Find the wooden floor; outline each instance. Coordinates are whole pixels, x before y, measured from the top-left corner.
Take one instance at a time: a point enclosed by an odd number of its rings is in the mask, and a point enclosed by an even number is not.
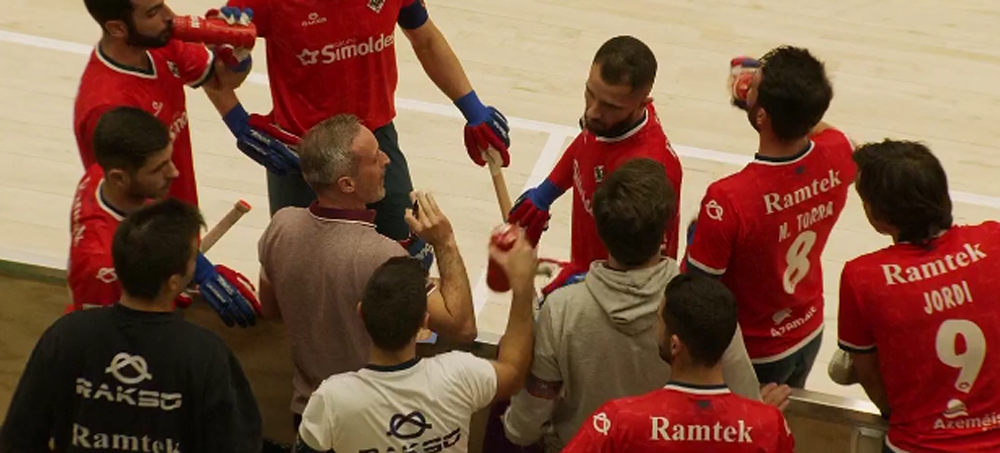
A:
[[[739,169],[755,151],[756,137],[742,113],[730,107],[723,87],[729,58],[739,54],[758,55],[781,43],[808,47],[826,61],[837,93],[827,119],[860,141],[894,137],[926,141],[945,163],[955,192],[957,220],[970,223],[999,216],[998,151],[990,146],[1000,140],[1000,47],[1000,3],[990,0],[838,0],[624,0],[427,0],[431,16],[450,40],[481,97],[512,118],[513,164],[506,174],[512,195],[543,178],[572,135],[583,108],[583,86],[593,54],[604,40],[623,33],[638,36],[656,52],[660,68],[653,95],[666,131],[681,154],[685,171],[681,215],[691,219],[709,182]],[[72,105],[83,66],[100,33],[79,0],[5,0],[0,29],[0,258],[63,268],[68,253],[68,219],[73,190],[82,173],[72,133]],[[495,338],[505,325],[507,300],[486,293],[482,277],[488,232],[500,219],[487,171],[471,165],[461,144],[462,119],[424,75],[406,41],[399,35],[400,82],[397,125],[417,188],[433,191],[456,227],[459,243],[476,285],[482,335]],[[267,221],[264,170],[237,151],[230,135],[201,92],[190,91],[189,111],[203,211],[211,225],[239,198],[247,200],[256,208],[210,253],[213,260],[226,263],[254,278],[257,273],[255,244]],[[820,357],[807,388],[863,398],[860,387],[837,387],[826,377],[825,366],[835,347],[837,281],[844,261],[888,243],[868,226],[854,194],[823,257],[827,293],[826,332]],[[552,226],[542,242],[543,256],[568,257],[569,195],[555,205]],[[263,77],[256,77],[240,91],[248,110],[265,111],[271,107]],[[176,0],[169,3],[179,14],[204,12],[213,2]],[[0,297],[0,311],[24,302]],[[255,53],[263,61],[263,45]]]

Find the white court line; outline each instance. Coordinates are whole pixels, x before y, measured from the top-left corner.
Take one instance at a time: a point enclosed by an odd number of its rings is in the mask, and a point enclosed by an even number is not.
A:
[[[87,45],[26,34],[0,30],[0,41],[53,50],[85,55],[89,55],[93,48],[92,45]],[[682,157],[735,165],[744,165],[752,159],[748,156],[675,144],[674,149]],[[580,128],[513,117],[507,117],[512,128],[546,133],[557,136],[572,137],[579,133]],[[396,106],[401,109],[457,118],[461,118],[461,114],[451,105],[438,104],[396,97]],[[978,206],[1000,209],[1000,198],[960,191],[951,191],[953,201]],[[266,75],[254,72],[249,79],[252,83],[267,84]],[[540,158],[547,158],[544,153]],[[529,181],[536,180],[532,177]],[[554,163],[554,158],[550,160]]]

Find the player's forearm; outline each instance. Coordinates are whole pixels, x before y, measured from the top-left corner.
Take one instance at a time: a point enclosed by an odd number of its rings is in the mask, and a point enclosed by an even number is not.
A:
[[[871,400],[879,409],[885,415],[889,414],[891,409],[888,402],[888,398],[880,372],[879,363],[876,353],[870,353],[864,354],[852,353],[851,356],[853,365],[857,374],[858,380]]]
[[[220,116],[225,117],[234,107],[240,103],[240,102],[234,90],[216,90],[204,89],[205,92],[209,99],[215,107]]]
[[[443,246],[435,247],[440,275],[441,293],[446,310],[451,317],[447,323],[450,327],[449,332],[439,332],[447,337],[451,337],[464,342],[473,342],[478,334],[476,326],[475,316],[470,283],[464,263],[456,243],[453,240]]]
[[[497,361],[503,363],[511,365],[518,371],[517,383],[518,382],[517,390],[520,390],[524,383],[531,365],[534,341],[533,336],[534,311],[533,304],[535,296],[535,289],[531,283],[512,287],[512,298],[507,327],[499,345],[498,357]]]
[[[263,268],[261,268],[259,286],[258,297],[261,304],[262,313],[262,317],[266,319],[272,319],[281,320],[281,313],[277,301],[273,286],[266,275]]]
[[[425,72],[434,84],[446,95],[452,100],[458,99],[472,91],[472,86],[459,60],[443,35],[432,22],[428,21],[425,25],[412,32],[410,38],[415,53]]]

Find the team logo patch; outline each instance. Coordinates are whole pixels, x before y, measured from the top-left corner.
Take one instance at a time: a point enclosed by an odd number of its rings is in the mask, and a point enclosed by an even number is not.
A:
[[[174,62],[171,61],[167,61],[167,66],[169,70],[175,77],[176,78],[180,78],[179,70],[177,66]]]
[[[604,170],[604,166],[599,165],[594,167],[594,174],[595,182],[600,184],[603,180],[605,174]]]
[[[967,408],[965,404],[961,401],[957,399],[952,399],[948,401],[946,410],[943,412],[943,416],[948,419],[954,419],[959,417],[968,416]]]
[[[385,0],[369,0],[368,5],[368,7],[372,10],[377,13],[380,13],[385,3]]]
[[[314,25],[321,24],[327,22],[326,18],[321,16],[316,12],[308,13],[307,20],[302,21],[302,27],[306,27]]]
[[[722,207],[714,200],[710,200],[705,206],[705,210],[706,214],[709,218],[717,221],[721,221],[723,217],[724,211]]]
[[[593,420],[592,419],[594,429],[599,433],[607,437],[611,427],[611,421],[604,412],[594,415]]]
[[[408,414],[396,414],[391,417],[389,424],[389,432],[385,433],[389,436],[401,439],[410,439],[419,438],[427,430],[433,427],[426,419],[422,412],[418,411],[414,411]]]
[[[111,283],[117,281],[117,276],[114,267],[109,267],[107,268],[100,268],[96,275],[96,279],[104,283]],[[82,236],[82,230],[81,233]]]
[[[114,356],[110,364],[106,369],[105,372],[115,377],[119,382],[129,385],[134,385],[153,378],[148,369],[148,366],[144,358],[138,355],[131,355],[125,352],[120,352]],[[132,371],[128,373],[123,373],[127,367]]]

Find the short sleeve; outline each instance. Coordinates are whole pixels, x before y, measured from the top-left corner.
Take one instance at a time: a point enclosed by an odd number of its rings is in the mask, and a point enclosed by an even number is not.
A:
[[[70,251],[70,256],[68,268],[68,282],[72,294],[73,302],[78,305],[109,305],[119,300],[121,293],[120,285],[114,267],[113,258],[111,254],[111,244],[105,242],[103,238],[110,238],[114,233],[94,231],[95,226],[83,224],[75,231]]]
[[[795,444],[793,435],[786,419],[780,411],[775,411],[777,415],[779,432],[778,437],[778,448],[776,453],[795,453]]]
[[[577,152],[583,145],[583,138],[584,134],[580,134],[570,145],[564,152],[555,166],[554,166],[547,179],[552,182],[555,186],[564,191],[573,186],[573,171],[575,156]]]
[[[311,449],[315,451],[328,451],[333,449],[335,438],[334,427],[338,425],[334,422],[335,415],[332,411],[322,384],[319,389],[312,394],[303,412],[298,434],[298,442],[304,443]]]
[[[212,76],[215,58],[214,54],[205,45],[196,43],[187,43],[174,40],[172,43],[175,61],[173,63],[177,65],[177,70],[180,77],[186,84],[194,88],[202,86]]]
[[[414,30],[423,26],[428,21],[429,17],[424,0],[403,0],[397,21],[398,25],[405,30]]]
[[[473,412],[488,406],[492,402],[497,390],[497,377],[495,369],[489,361],[464,352],[453,352],[440,356],[444,362],[442,365],[449,373],[453,373],[456,393],[468,398],[469,408]]]
[[[86,111],[78,123],[76,131],[77,144],[80,149],[81,156],[85,169],[97,164],[94,149],[94,132],[99,121],[102,116],[116,106],[109,103],[104,103],[93,107]]]
[[[227,0],[227,6],[236,7],[243,9],[250,8],[254,12],[252,22],[256,26],[258,37],[267,38],[271,32],[272,10],[270,6],[271,0]]]
[[[714,276],[721,276],[726,272],[734,246],[738,237],[740,221],[736,211],[730,202],[727,194],[720,190],[717,185],[713,184],[708,189],[702,201],[694,236],[693,240],[688,249],[687,258],[688,264],[693,266],[704,272]]]
[[[560,342],[563,337],[561,326],[558,321],[553,319],[552,311],[560,307],[562,302],[567,302],[559,297],[566,294],[569,290],[565,289],[551,295],[548,303],[544,304],[539,312],[534,328],[535,334],[534,352],[530,372],[532,378],[528,381],[535,382],[557,383],[563,381],[558,362],[556,357]],[[532,393],[538,393],[542,389],[532,389],[527,390]]]
[[[857,292],[856,288],[857,280],[855,267],[849,262],[843,269],[840,282],[838,323],[838,343],[840,348],[848,352],[859,353],[875,351],[875,340],[868,322],[868,316],[865,316],[862,310],[862,301]]]
[[[599,408],[588,418],[584,421],[577,433],[562,452],[567,453],[606,453],[630,451],[627,445],[622,444],[623,440],[621,434],[623,430],[621,425],[623,421],[618,414],[616,401],[610,401]]]

